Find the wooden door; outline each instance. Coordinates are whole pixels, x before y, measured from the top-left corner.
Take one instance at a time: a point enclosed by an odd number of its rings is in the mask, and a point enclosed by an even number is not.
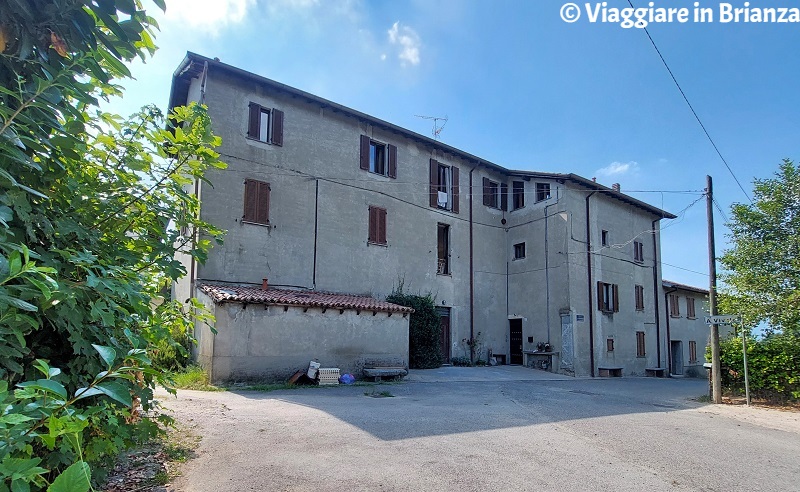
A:
[[[523,347],[522,324],[522,319],[513,319],[509,320],[510,334],[509,338],[510,346],[509,352],[510,358],[509,360],[512,365],[523,365]]]
[[[450,363],[451,332],[450,331],[450,312],[449,308],[437,308],[437,311],[440,316],[440,343],[442,362],[444,364]]]

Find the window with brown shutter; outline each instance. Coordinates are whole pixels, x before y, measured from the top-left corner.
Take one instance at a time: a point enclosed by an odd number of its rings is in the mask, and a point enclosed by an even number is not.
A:
[[[679,300],[679,296],[675,294],[669,294],[670,317],[680,317]]]
[[[609,352],[613,352],[614,350],[614,339],[612,338],[607,338],[607,351]]]
[[[634,241],[633,246],[634,244],[634,261],[638,262],[642,262],[644,261],[643,250],[643,243],[638,241]]]
[[[278,146],[283,146],[283,125],[284,115],[283,111],[273,108],[272,111],[272,133],[271,135],[272,139],[271,144]]]
[[[637,357],[646,357],[645,342],[645,331],[636,331],[637,347]]]
[[[635,285],[635,303],[637,311],[644,311],[644,287],[640,285]]]
[[[249,138],[279,146],[283,146],[283,131],[284,115],[283,111],[274,108],[270,109],[253,102],[249,102],[248,130],[247,135]]]
[[[686,298],[687,310],[687,318],[692,319],[696,319],[695,306],[695,299],[687,296]]]
[[[697,358],[696,341],[690,341],[688,342],[689,348],[689,362],[691,363],[695,363],[697,362]]]
[[[360,135],[360,160],[359,158],[360,169],[392,178],[396,178],[397,174],[397,147],[393,145],[383,143],[376,141],[365,135]]]
[[[525,207],[524,196],[524,182],[520,181],[512,181],[512,209],[515,210]]]
[[[483,178],[483,205],[494,208],[499,208],[500,204],[499,193],[500,188],[499,183],[493,181],[487,178]]]
[[[597,284],[597,292],[598,310],[609,313],[612,312],[619,312],[619,299],[618,284],[611,284],[598,281]]]
[[[385,208],[369,206],[368,242],[374,244],[383,245],[387,245],[386,224],[386,219],[387,213]]]
[[[270,183],[255,180],[247,179],[244,184],[245,185],[244,196],[244,213],[242,217],[243,222],[265,225],[269,223]]]
[[[459,169],[455,166],[447,165],[439,162],[434,159],[430,159],[429,177],[430,189],[430,195],[429,206],[458,213],[459,213]]]

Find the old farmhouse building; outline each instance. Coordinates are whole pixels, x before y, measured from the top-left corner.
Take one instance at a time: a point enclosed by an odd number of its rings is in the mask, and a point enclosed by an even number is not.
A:
[[[224,310],[224,330],[238,330],[233,340],[220,326],[216,337],[228,337],[215,348],[213,332],[198,330],[200,361],[214,368],[215,379],[267,375],[281,377],[310,356],[333,359],[347,353],[352,367],[380,361],[382,352],[394,364],[407,362],[407,347],[396,336],[406,313],[382,300],[401,283],[407,292],[433,293],[442,318],[442,346],[445,358],[468,355],[467,339],[476,338],[481,359],[491,354],[504,363],[533,365],[576,376],[659,374],[681,361],[684,372],[701,357],[707,340],[694,334],[678,346],[669,339],[669,322],[680,332],[668,305],[680,286],[666,296],[660,265],[659,222],[676,216],[576,174],[516,171],[349,108],[212,59],[189,53],[174,73],[170,108],[196,101],[208,105],[214,132],[222,137],[221,155],[228,169],[208,171],[209,184],[198,182],[194,189],[202,199],[201,218],[227,230],[224,246],[214,248],[205,264],[186,264],[190,276],[173,288],[177,298],[197,297],[214,309]],[[350,324],[341,321],[337,302],[321,302],[330,293],[359,297],[368,308],[347,308]],[[289,304],[276,301],[271,289],[302,293]],[[285,317],[288,309],[303,309],[286,324],[268,320],[263,312]],[[328,330],[333,322],[340,324],[347,341],[343,346]],[[249,305],[263,313],[243,315]],[[693,314],[705,307],[696,301]],[[681,349],[678,360],[669,351]],[[382,338],[391,349],[380,349]],[[341,358],[329,362],[346,365]]]

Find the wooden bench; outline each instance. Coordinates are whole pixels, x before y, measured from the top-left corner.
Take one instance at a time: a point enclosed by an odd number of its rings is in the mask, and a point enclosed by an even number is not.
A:
[[[656,367],[652,368],[647,368],[645,369],[646,373],[646,376],[653,377],[661,377],[659,378],[665,377],[666,373],[666,368]]]
[[[599,377],[622,377],[623,367],[598,367],[599,373]]]
[[[400,379],[408,374],[408,371],[403,367],[365,367],[363,371],[365,378],[373,378],[375,382],[381,381],[381,378],[392,378],[396,380]]]

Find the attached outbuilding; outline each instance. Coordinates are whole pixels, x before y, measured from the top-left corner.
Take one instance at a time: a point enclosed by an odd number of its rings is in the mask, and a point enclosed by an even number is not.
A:
[[[360,378],[364,367],[379,366],[408,367],[409,341],[409,316],[414,309],[378,300],[369,296],[230,285],[202,284],[197,287],[197,298],[215,315],[214,330],[205,323],[198,322],[195,331],[197,342],[195,358],[210,374],[212,381],[251,380],[285,380],[298,370],[304,370],[311,360],[317,360],[324,367],[337,367]]]

